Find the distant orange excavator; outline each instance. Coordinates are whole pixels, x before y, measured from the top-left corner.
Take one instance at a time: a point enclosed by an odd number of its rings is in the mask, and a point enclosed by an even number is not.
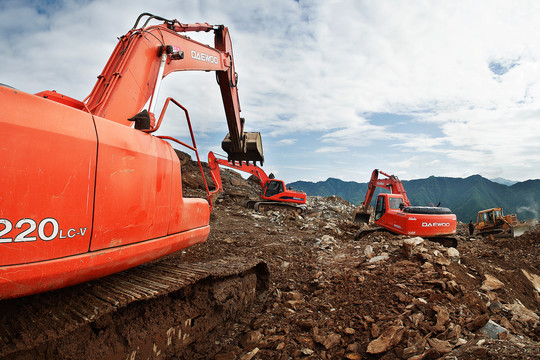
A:
[[[444,207],[426,206],[412,206],[406,194],[406,192],[401,182],[396,176],[387,174],[376,169],[372,173],[365,199],[361,206],[355,210],[353,221],[359,223],[368,223],[371,219],[370,203],[377,186],[388,190],[391,192],[378,194],[373,223],[391,232],[404,235],[419,236],[427,238],[442,237],[452,236],[456,234],[457,219],[450,209]],[[386,179],[378,179],[379,173],[386,176]]]
[[[299,213],[303,211],[306,200],[306,193],[286,188],[285,184],[282,180],[272,179],[258,166],[244,162],[240,162],[230,161],[226,159],[216,158],[213,152],[209,152],[208,157],[208,163],[211,171],[212,177],[217,189],[211,195],[219,191],[223,191],[222,183],[219,166],[224,166],[241,171],[249,173],[257,177],[261,190],[260,196],[262,200],[247,200],[245,204],[247,208],[252,208],[259,211],[263,211],[275,208],[282,208],[291,209]]]

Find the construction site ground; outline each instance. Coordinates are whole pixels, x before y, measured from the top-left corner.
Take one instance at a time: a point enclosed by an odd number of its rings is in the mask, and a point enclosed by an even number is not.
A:
[[[534,359],[540,358],[540,228],[536,227],[519,237],[498,236],[494,237],[469,236],[467,224],[458,223],[458,248],[448,248],[430,240],[397,235],[377,231],[355,241],[355,235],[361,226],[350,221],[354,206],[338,197],[308,197],[307,211],[300,215],[285,211],[256,212],[242,207],[243,196],[257,196],[257,182],[245,181],[235,172],[222,170],[225,192],[216,200],[211,219],[212,230],[208,241],[185,250],[179,256],[188,261],[218,259],[231,255],[262,259],[268,264],[270,272],[270,287],[267,293],[238,323],[234,323],[207,343],[194,347],[193,358],[238,359]]]
[[[246,258],[253,262],[264,261],[269,269],[268,289],[256,298],[255,302],[241,314],[188,345],[178,356],[166,351],[154,351],[148,358],[231,360],[268,359],[540,359],[540,229],[536,227],[518,238],[469,236],[466,224],[458,223],[458,248],[448,248],[429,240],[377,231],[355,240],[360,225],[350,221],[354,206],[338,197],[308,197],[307,209],[300,215],[292,211],[275,210],[262,213],[244,208],[243,200],[258,196],[258,185],[229,170],[222,170],[224,193],[214,199],[210,236],[207,241],[173,254],[168,258],[185,263],[200,263],[235,258]],[[203,185],[193,163],[186,159],[182,163],[185,196],[201,196]],[[173,310],[159,307],[139,311],[153,311],[160,316]],[[130,320],[122,326],[141,327],[137,321]],[[33,322],[33,314],[29,313],[23,321]],[[97,325],[90,332],[100,332]]]

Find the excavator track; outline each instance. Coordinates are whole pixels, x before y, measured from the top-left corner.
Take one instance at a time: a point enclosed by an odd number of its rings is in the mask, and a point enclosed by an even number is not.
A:
[[[263,212],[273,210],[286,210],[291,211],[297,214],[301,214],[304,210],[305,207],[297,205],[293,203],[289,203],[269,201],[256,201],[250,200],[245,203],[246,208],[254,209],[260,212]]]
[[[186,263],[178,259],[170,258],[145,265],[87,283],[51,292],[0,302],[0,359],[75,359],[150,359],[178,357],[194,358],[192,349],[217,330],[238,319],[267,290],[269,274],[267,264],[257,259],[228,258],[207,263]]]
[[[458,240],[457,236],[447,235],[449,236],[443,236],[429,237],[425,239],[438,243],[446,247],[452,247],[456,248],[458,245]],[[393,234],[395,235],[395,233],[385,228],[381,227],[372,227],[368,229],[361,229],[356,232],[354,239],[355,241],[360,239],[370,234],[377,232],[383,232]]]

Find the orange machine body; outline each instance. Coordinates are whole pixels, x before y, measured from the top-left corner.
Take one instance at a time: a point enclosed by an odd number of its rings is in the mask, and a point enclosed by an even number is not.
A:
[[[376,224],[392,232],[399,234],[413,236],[420,236],[428,238],[433,237],[439,237],[455,235],[456,233],[457,220],[456,215],[451,213],[447,208],[424,206],[413,206],[403,207],[403,196],[399,194],[392,194],[384,193],[378,195],[375,211],[375,224]]]
[[[19,297],[80,283],[130,268],[206,240],[209,234],[210,203],[206,199],[183,198],[180,161],[169,141],[174,141],[194,151],[202,169],[187,110],[169,97],[156,125],[152,105],[147,112],[140,112],[148,102],[154,103],[161,79],[172,71],[187,70],[217,71],[229,129],[229,156],[262,161],[262,150],[246,154],[245,134],[239,106],[231,44],[227,27],[204,24],[182,24],[175,20],[168,20],[149,14],[142,14],[132,30],[122,37],[89,96],[82,102],[55,92],[47,91],[32,95],[0,84],[2,142],[0,146],[0,279],[0,299]],[[191,134],[192,146],[168,136],[155,136],[150,134],[158,129],[170,101],[184,109]],[[198,43],[180,34],[187,31],[214,31],[216,48]],[[164,21],[161,25],[135,28],[143,16],[156,20]],[[132,126],[135,118],[144,113],[149,121]]]
[[[414,236],[431,237],[442,237],[456,235],[457,217],[448,208],[435,206],[412,206],[407,196],[402,183],[396,176],[387,174],[376,169],[372,173],[365,198],[360,208],[355,211],[354,222],[368,222],[371,217],[371,212],[369,211],[370,203],[377,187],[385,189],[391,192],[378,194],[375,210],[374,219],[374,223],[390,231],[398,234]],[[379,180],[379,174],[387,177]]]
[[[205,199],[186,199],[182,197],[180,162],[170,144],[154,136],[59,103],[5,87],[0,86],[0,97],[3,103],[16,106],[5,106],[0,122],[4,136],[0,150],[2,175],[0,197],[0,298],[16,297],[75,284],[124,270],[205,240],[208,236],[210,207]]]

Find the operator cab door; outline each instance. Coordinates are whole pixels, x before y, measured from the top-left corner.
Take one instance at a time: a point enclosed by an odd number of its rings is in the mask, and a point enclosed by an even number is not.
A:
[[[267,185],[265,191],[264,196],[267,197],[272,197],[283,192],[284,191],[284,187],[283,182],[276,180],[270,180]]]
[[[386,210],[385,201],[385,197],[381,196],[378,196],[377,201],[375,212],[375,221],[377,221],[385,214]]]

